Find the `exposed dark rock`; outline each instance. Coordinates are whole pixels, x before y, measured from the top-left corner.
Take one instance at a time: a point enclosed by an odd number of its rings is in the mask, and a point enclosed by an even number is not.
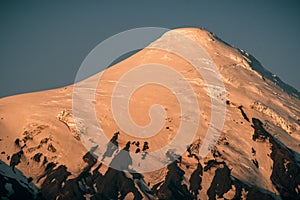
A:
[[[222,154],[217,150],[219,149],[215,148],[212,150],[213,156],[215,158],[222,156]]]
[[[31,183],[33,180],[32,176],[31,178],[30,176],[27,180],[28,183]]]
[[[62,185],[65,183],[68,176],[72,174],[71,173],[67,171],[67,167],[63,165],[60,165],[58,168],[48,172],[45,179],[41,186],[41,191],[43,198],[45,198],[47,200],[57,199],[57,198],[62,190]]]
[[[200,140],[197,140],[191,144],[187,147],[188,157],[194,157],[198,162],[199,160],[198,155],[197,155],[199,151],[200,145]]]
[[[273,200],[274,198],[269,194],[264,193],[255,188],[252,188],[251,190],[250,188],[246,197],[247,200]]]
[[[251,125],[254,129],[254,133],[252,137],[253,140],[255,141],[259,140],[257,141],[263,142],[268,138],[269,134],[269,133],[265,131],[265,130],[262,126],[262,122],[259,120],[255,118],[252,118],[252,121],[253,125]]]
[[[231,186],[235,186],[235,195],[232,200],[238,200],[243,199],[242,196],[242,190],[245,190],[247,193],[246,199],[249,200],[267,200],[274,199],[275,194],[271,195],[271,193],[262,189],[246,184],[238,179],[235,178],[231,176],[231,171],[228,167],[225,162],[221,163],[221,162],[218,163],[216,167],[215,175],[213,179],[210,187],[207,191],[207,194],[210,200],[214,200],[218,198],[224,198],[223,196],[233,187]]]
[[[160,186],[164,183],[164,181],[160,181],[162,182],[159,182],[154,185],[153,186],[151,189],[151,191],[157,191]]]
[[[49,138],[45,138],[40,141],[40,145],[45,144],[47,144],[49,140]]]
[[[33,140],[33,137],[41,133],[43,129],[49,128],[47,127],[49,126],[45,125],[29,124],[30,129],[29,130],[25,130],[23,133],[24,136],[22,140],[23,140],[24,144],[25,143],[29,140]]]
[[[243,108],[242,104],[241,106],[238,107],[238,108],[241,112],[243,117],[246,121],[250,122],[249,118],[248,117],[244,111]]]
[[[52,162],[48,163],[45,169],[46,172],[50,170],[50,172],[53,168],[54,170],[54,166],[55,168],[57,164]]]
[[[67,178],[70,174],[65,166],[61,165],[56,168],[56,163],[48,163],[44,174],[38,178],[38,183],[41,179],[45,178],[42,184],[41,189],[42,199],[55,199],[64,200],[73,199],[77,200],[85,199],[84,195],[89,194],[92,199],[124,199],[127,194],[131,192],[133,193],[135,199],[142,199],[142,196],[136,187],[134,181],[126,176],[124,172],[109,168],[103,176],[98,170],[102,165],[101,163],[91,172],[92,167],[98,162],[92,151],[86,153],[82,158],[87,165],[77,177],[67,180]],[[124,162],[124,153],[129,154],[130,142],[128,142],[125,148],[115,156],[112,162],[118,162],[118,160],[123,161],[128,167],[129,163]],[[132,174],[133,179],[141,179],[143,175],[136,173]],[[97,190],[93,189],[96,187]]]
[[[145,151],[149,149],[148,142],[146,140],[143,145],[142,151]]]
[[[257,160],[256,159],[252,159],[253,164],[257,167],[255,168],[259,168],[259,164]]]
[[[23,134],[25,135],[23,139],[22,139],[25,144],[28,140],[32,140],[33,138],[33,136],[27,131],[26,130]]]
[[[40,199],[85,199],[85,195],[89,195],[91,199],[124,199],[128,193],[132,193],[135,199],[142,199],[141,190],[140,186],[134,181],[143,179],[142,175],[136,172],[130,171],[128,167],[132,162],[129,152],[131,142],[127,142],[125,148],[114,156],[111,165],[121,165],[121,168],[128,171],[133,176],[129,176],[122,171],[109,168],[103,176],[98,170],[102,166],[101,162],[96,168],[97,159],[91,151],[86,153],[82,158],[87,165],[77,177],[66,180],[71,175],[66,166],[60,165],[57,168],[55,163],[48,163],[43,174],[38,178],[37,182],[42,181]],[[209,160],[205,165],[204,170],[200,162],[197,166],[197,170],[193,171],[189,180],[190,185],[189,189],[183,182],[185,172],[179,166],[179,157],[169,152],[168,156],[177,158],[177,160],[169,165],[167,174],[164,181],[154,185],[149,193],[160,199],[196,199],[201,189],[203,171],[209,171],[212,167],[216,168],[215,175],[207,192],[209,199],[222,198],[234,185],[236,190],[234,199],[242,199],[242,191],[246,191],[246,199],[272,199],[275,195],[268,191],[247,184],[231,176],[231,171],[224,161]],[[255,140],[264,141],[268,138],[272,147],[272,152],[270,156],[274,163],[271,180],[281,195],[282,199],[299,199],[299,192],[297,188],[300,183],[300,171],[294,156],[295,153],[280,143],[274,138],[262,127],[262,123],[257,119],[252,119],[254,131]],[[11,162],[11,166],[19,164],[21,158],[20,151],[12,156]],[[117,137],[119,133],[116,133],[110,142],[118,145]],[[214,156],[220,158],[222,154],[216,150],[212,152]],[[253,157],[252,163],[258,168],[258,161]],[[41,156],[38,152],[34,157],[39,157],[37,162],[41,162]],[[148,143],[144,142],[143,149],[148,150]],[[43,166],[48,162],[46,157],[44,157]],[[254,156],[256,152],[253,147],[251,150]],[[5,192],[0,184],[1,194]],[[32,182],[32,179],[28,178],[28,183]],[[20,156],[19,161],[16,159],[18,154]],[[146,154],[146,152],[140,155]]]
[[[86,198],[84,196],[85,192],[81,189],[79,184],[79,180],[75,179],[69,179],[64,183],[64,187],[62,188],[60,193],[57,195],[57,199],[62,200],[67,200],[71,199],[78,200],[85,200]]]
[[[139,200],[137,199],[142,199],[142,196],[138,190],[135,186],[133,181],[125,176],[124,172],[116,170],[112,168],[109,168],[108,170],[100,181],[96,182],[97,191],[98,191],[96,196],[101,198],[102,199],[124,199],[127,194],[131,192],[133,193],[134,197],[134,199]]]
[[[236,192],[234,197],[233,200],[238,200],[243,199],[242,194],[242,190],[244,190],[247,192],[246,199],[247,200],[274,200],[274,198],[275,194],[272,194],[269,192],[251,185],[248,185],[239,180],[235,178],[231,178],[233,179],[232,182],[236,189]]]
[[[139,153],[140,152],[140,148],[137,148],[135,152],[135,153]]]
[[[29,200],[34,199],[34,196],[32,192],[27,188],[23,186],[16,180],[12,178],[0,174],[0,198],[3,199],[22,200]],[[12,188],[13,192],[9,197],[9,191],[5,188],[6,184],[10,184]]]
[[[232,187],[232,181],[230,176],[231,172],[229,168],[228,168],[226,164],[225,163],[221,169],[220,167],[216,169],[214,178],[213,179],[209,189],[207,190],[207,194],[209,197],[209,199],[216,199],[216,195],[218,198],[222,198],[224,194],[228,192]]]
[[[40,143],[41,144],[47,144],[47,143],[49,139],[50,138],[45,138],[41,140]]]
[[[10,163],[10,168],[11,166],[14,173],[15,171],[15,166],[16,166],[21,162],[21,158],[24,153],[22,150],[18,152],[14,154],[13,153]]]
[[[42,154],[43,153],[38,153],[34,155],[33,160],[37,162],[40,162]]]
[[[118,148],[118,135],[121,133],[117,132],[116,132],[112,138],[110,140],[107,145],[106,151],[105,151],[101,160],[104,160],[106,156],[107,157],[111,157],[113,154]]]
[[[48,163],[45,169],[44,174],[42,174],[42,175],[38,177],[37,182],[38,183],[41,179],[45,177],[53,171],[53,170],[56,166],[56,164],[52,162],[50,163]]]
[[[186,185],[181,183],[184,177],[185,172],[181,169],[178,166],[178,161],[175,161],[168,166],[168,171],[165,180],[157,191],[153,191],[157,196],[160,199],[176,199],[180,200],[189,199],[193,199],[193,196],[189,191]]]
[[[263,138],[263,140],[268,138],[270,143],[272,147],[271,148],[272,152],[271,152],[270,156],[273,161],[272,173],[270,178],[272,182],[281,195],[282,199],[300,199],[300,195],[298,186],[300,185],[300,169],[299,165],[296,160],[295,157],[296,152],[294,152],[286,147],[285,145],[281,143],[263,128],[262,123],[259,119],[252,119],[254,129],[255,129],[253,137],[256,138]]]
[[[191,175],[189,182],[190,184],[190,189],[189,189],[195,200],[196,198],[197,200],[197,195],[199,194],[199,190],[203,189],[202,188],[201,184],[202,184],[203,167],[202,166],[200,163],[198,163],[197,168]]]
[[[132,178],[135,179],[142,179],[143,177],[143,175],[139,173],[135,172],[131,172]]]
[[[48,146],[47,150],[54,153],[55,151],[56,153],[56,149],[52,144],[51,142]]]
[[[88,164],[88,166],[84,168],[84,170],[75,178],[67,180],[64,185],[62,189],[58,199],[64,200],[71,199],[80,199],[84,200],[85,199],[84,195],[87,194],[94,194],[93,183],[94,185],[94,180],[96,177],[91,174],[90,171],[97,161],[97,160],[92,154],[92,152],[87,152],[82,158],[84,162]],[[84,187],[82,187],[82,184],[84,184]]]
[[[24,200],[35,199],[38,195],[38,189],[32,182],[32,178],[30,177],[28,178],[24,176],[22,172],[15,168],[17,176],[11,172],[10,167],[4,162],[0,160],[0,199]]]
[[[256,154],[256,151],[252,146],[251,151],[253,156],[257,155]]]
[[[43,161],[42,165],[45,165],[48,161],[46,156],[45,155]]]
[[[210,160],[206,162],[205,161],[206,166],[204,166],[204,170],[205,172],[212,168],[213,167],[215,167],[219,165],[220,164],[225,164],[225,162],[223,161],[219,162],[213,159],[214,160]]]
[[[232,183],[235,187],[235,197],[234,195],[233,200],[241,200],[242,198],[242,191],[244,187],[245,189],[243,182],[239,181],[238,179],[232,178]]]
[[[294,156],[290,150],[278,144],[274,138],[270,138],[270,142],[272,143],[272,149],[271,147],[272,152],[270,156],[273,161],[273,170],[271,176],[271,180],[272,182],[280,193],[282,198],[285,199],[300,199],[299,187],[300,183],[300,169],[294,157]]]
[[[121,133],[118,132],[117,131],[111,139],[110,142],[116,145],[117,147],[118,145],[118,140],[117,142],[118,138],[118,135]]]
[[[140,143],[138,140],[135,144],[138,148],[140,144]]]
[[[82,159],[84,159],[82,160],[88,164],[88,169],[91,165],[92,166],[97,162],[97,158],[90,152],[87,152],[83,157]]]
[[[18,138],[17,138],[14,143],[15,143],[16,146],[21,147],[20,143],[20,139]]]
[[[124,199],[127,194],[131,192],[133,193],[134,197],[134,199],[139,200],[137,199],[142,199],[142,196],[137,188],[136,188],[134,183],[132,179],[126,177],[126,176],[123,171],[119,171],[112,168],[109,168],[103,177],[101,175],[96,181],[97,194],[94,197],[94,199]],[[121,169],[125,169],[129,170],[128,166],[132,164],[132,161],[129,154],[130,142],[127,142],[126,146],[114,157],[110,165],[113,166],[118,165]],[[141,175],[140,176],[134,175],[135,178],[139,178]]]

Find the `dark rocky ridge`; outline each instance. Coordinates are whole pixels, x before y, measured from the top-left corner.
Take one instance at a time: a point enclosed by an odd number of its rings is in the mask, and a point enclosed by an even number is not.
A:
[[[206,193],[209,199],[223,198],[226,193],[232,190],[233,186],[236,188],[233,199],[241,199],[243,195],[241,191],[246,191],[246,199],[272,199],[277,196],[273,193],[241,181],[231,175],[231,170],[224,159],[216,146],[211,152],[214,158],[205,162],[203,168],[198,157],[195,153],[200,147],[200,141],[196,141],[187,148],[188,158],[197,160],[198,164],[194,169],[183,168],[181,156],[178,156],[178,160],[167,167],[168,171],[163,181],[155,185],[150,189],[143,179],[143,175],[135,171],[129,170],[128,166],[132,163],[128,151],[131,150],[139,154],[149,149],[149,145],[146,141],[142,146],[139,141],[132,142],[128,141],[122,152],[117,150],[119,145],[118,140],[119,132],[116,132],[107,145],[107,150],[102,158],[114,156],[111,164],[123,162],[123,167],[128,170],[128,175],[127,173],[110,168],[103,174],[99,172],[102,162],[97,165],[98,159],[93,155],[93,151],[98,147],[94,147],[81,158],[87,165],[78,176],[68,180],[71,174],[68,170],[67,166],[51,162],[49,164],[46,156],[41,153],[36,153],[31,157],[34,162],[39,162],[43,161],[40,166],[44,171],[36,181],[41,183],[41,187],[37,194],[28,187],[22,185],[19,181],[0,173],[2,185],[12,184],[13,190],[25,195],[17,198],[42,199],[85,199],[85,195],[89,195],[91,199],[123,199],[131,192],[135,199],[141,199],[145,196],[150,198],[167,199],[196,199],[199,192],[203,189],[202,185],[204,173],[214,172],[214,176]],[[295,158],[298,154],[285,146],[264,129],[263,124],[259,119],[252,118],[252,126],[254,130],[252,140],[262,143],[269,142],[271,145],[271,152],[270,156],[273,161],[272,173],[270,179],[280,194],[280,198],[285,199],[299,199],[300,171],[299,164]],[[28,153],[27,147],[21,144],[22,140],[16,140],[14,145],[20,150],[11,156],[10,165],[13,173],[19,172],[15,168],[19,163],[25,161]],[[46,138],[41,141],[39,146],[34,151],[41,148],[43,144],[52,153],[56,152],[55,148]],[[15,198],[15,193],[11,194],[6,187],[1,187],[1,197]],[[253,156],[251,160],[255,166],[259,169],[259,164],[255,157],[257,151],[252,147],[251,152]],[[192,170],[188,179],[189,186],[182,181],[185,179],[186,170]],[[246,121],[248,117],[242,107],[238,107]],[[23,178],[28,183],[32,182],[32,178]],[[174,156],[171,151],[167,156]],[[219,146],[226,143],[219,142]],[[226,140],[226,138],[221,138],[220,141]]]
[[[252,121],[254,129],[253,140],[264,141],[268,139],[269,143],[272,145],[271,148],[272,151],[270,156],[273,161],[273,166],[272,173],[270,178],[272,182],[276,188],[280,193],[282,199],[300,199],[300,193],[299,189],[300,181],[300,169],[299,164],[296,160],[294,155],[298,153],[289,149],[275,138],[268,132],[263,128],[262,123],[259,119],[253,118]]]
[[[185,172],[179,165],[182,162],[180,158],[168,166],[168,171],[164,181],[157,184],[150,189],[144,184],[143,189],[135,183],[137,180],[143,182],[143,176],[137,172],[130,172],[131,178],[123,172],[110,168],[102,175],[99,171],[102,165],[101,162],[93,171],[92,168],[98,163],[97,159],[91,151],[86,153],[82,159],[87,165],[78,176],[71,179],[67,179],[71,175],[66,166],[53,163],[48,163],[45,167],[44,173],[38,178],[37,182],[42,181],[41,187],[38,193],[34,193],[30,189],[20,186],[17,180],[7,179],[5,175],[1,175],[1,180],[4,185],[8,183],[13,183],[17,189],[13,191],[19,191],[18,195],[24,193],[24,198],[28,199],[66,199],[85,199],[85,195],[89,195],[91,199],[124,199],[128,193],[132,193],[135,199],[142,199],[143,195],[149,197],[155,197],[159,199],[197,199],[197,196],[202,189],[202,184],[203,174],[213,170],[215,174],[209,188],[206,192],[209,199],[221,198],[234,187],[236,188],[235,194],[233,199],[242,199],[242,190],[247,192],[246,199],[252,200],[257,199],[274,199],[275,195],[270,192],[249,184],[243,182],[231,175],[231,169],[227,166],[226,161],[209,160],[203,169],[200,161],[188,180],[190,187],[183,183]],[[292,152],[278,144],[274,138],[263,128],[259,119],[252,119],[255,137],[252,139],[264,141],[269,138],[272,148],[271,157],[274,161],[273,171],[271,177],[272,182],[280,192],[282,199],[297,199],[300,193],[294,192],[299,182],[299,167],[294,161]],[[9,194],[5,187],[1,187],[1,196],[13,199],[15,194]],[[128,142],[123,152],[129,151],[132,142]],[[112,162],[117,162],[120,153],[115,155]],[[116,133],[111,141],[117,143]],[[219,153],[215,158],[221,159],[222,155]],[[283,160],[289,160],[286,166]],[[18,151],[15,155],[19,155]],[[288,166],[288,170],[284,167]],[[23,196],[18,198],[22,199]]]
[[[271,81],[275,84],[277,85],[284,91],[290,95],[295,97],[298,99],[300,99],[300,92],[293,87],[285,83],[277,76],[273,74],[262,66],[262,65],[255,57],[250,54],[249,54],[242,50],[238,49],[241,54],[249,59],[251,62],[249,63],[252,69],[256,71],[261,75],[264,80],[267,79]]]

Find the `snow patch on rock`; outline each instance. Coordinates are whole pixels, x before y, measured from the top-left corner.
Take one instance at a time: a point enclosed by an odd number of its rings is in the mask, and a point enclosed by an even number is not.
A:
[[[86,128],[84,125],[83,121],[79,119],[74,118],[72,111],[68,109],[64,109],[57,115],[57,119],[65,124],[68,128],[72,134],[75,139],[80,140],[80,135],[85,133],[86,132]]]
[[[271,108],[267,106],[260,102],[256,101],[251,105],[251,109],[252,108],[258,111],[271,118],[272,122],[277,126],[281,128],[286,131],[286,132],[291,134],[292,133],[300,129],[296,123],[293,123],[286,119],[281,116]]]

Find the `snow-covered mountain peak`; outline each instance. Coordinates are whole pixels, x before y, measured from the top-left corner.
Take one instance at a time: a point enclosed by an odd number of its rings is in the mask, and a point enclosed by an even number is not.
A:
[[[299,199],[300,195],[300,145],[300,110],[299,93],[262,67],[256,59],[245,51],[232,47],[205,29],[191,28],[180,28],[168,32],[141,51],[117,64],[79,83],[86,92],[90,91],[95,92],[88,98],[79,99],[79,107],[75,111],[72,104],[79,95],[74,89],[78,85],[73,85],[51,90],[25,94],[0,99],[0,186],[0,194],[2,198],[79,199]],[[131,122],[126,114],[142,129],[154,121],[154,113],[164,117],[161,126],[155,135],[145,132],[127,133],[115,119]],[[179,138],[184,142],[195,124],[198,125],[193,140],[186,146],[182,155],[176,155],[176,143],[169,147],[170,142],[175,138],[182,124],[188,122],[185,131]],[[223,116],[225,120],[223,127],[215,127],[212,108],[214,98],[225,105],[226,111]],[[145,164],[149,167],[153,167],[158,163],[167,163],[168,165],[149,172],[138,171],[150,154],[167,146],[169,151],[163,155],[154,154],[153,161]],[[207,137],[215,142],[206,156],[198,156],[210,127],[219,134],[215,137]],[[193,62],[203,64],[199,66],[214,81],[208,82],[196,68]],[[198,46],[210,57],[204,59],[190,48]],[[96,121],[89,121],[91,115],[77,115],[86,112],[91,105]],[[114,116],[114,105],[121,105],[119,109],[124,109],[122,115]],[[119,171],[106,163],[118,163],[127,170]],[[152,83],[150,78],[166,81],[166,85]],[[93,145],[89,149],[82,143],[86,141]],[[221,83],[211,74],[220,74]],[[152,137],[137,137],[139,134],[148,134]],[[216,107],[216,113],[223,113],[223,109]],[[139,73],[126,79],[128,73]],[[96,83],[96,88],[91,88],[88,83]],[[164,72],[171,69],[175,76]],[[187,112],[183,114],[181,106],[185,106]],[[138,72],[140,66],[145,66],[145,70]],[[149,83],[136,86],[144,81]],[[152,110],[153,105],[161,105]],[[158,66],[164,66],[160,72]],[[100,130],[104,137],[99,136]],[[214,65],[215,69],[207,67]]]

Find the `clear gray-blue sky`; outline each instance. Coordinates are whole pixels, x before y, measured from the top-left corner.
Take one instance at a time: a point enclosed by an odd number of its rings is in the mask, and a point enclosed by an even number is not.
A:
[[[0,1],[0,97],[21,93],[59,87],[73,83],[78,69],[85,56],[100,42],[117,33],[133,28],[149,26],[170,28],[183,27],[203,27],[216,34],[223,40],[252,54],[270,71],[276,74],[285,82],[300,90],[299,71],[300,57],[299,53],[300,41],[300,5],[299,1],[222,1],[209,0],[205,1],[174,1],[166,0],[162,1]]]

